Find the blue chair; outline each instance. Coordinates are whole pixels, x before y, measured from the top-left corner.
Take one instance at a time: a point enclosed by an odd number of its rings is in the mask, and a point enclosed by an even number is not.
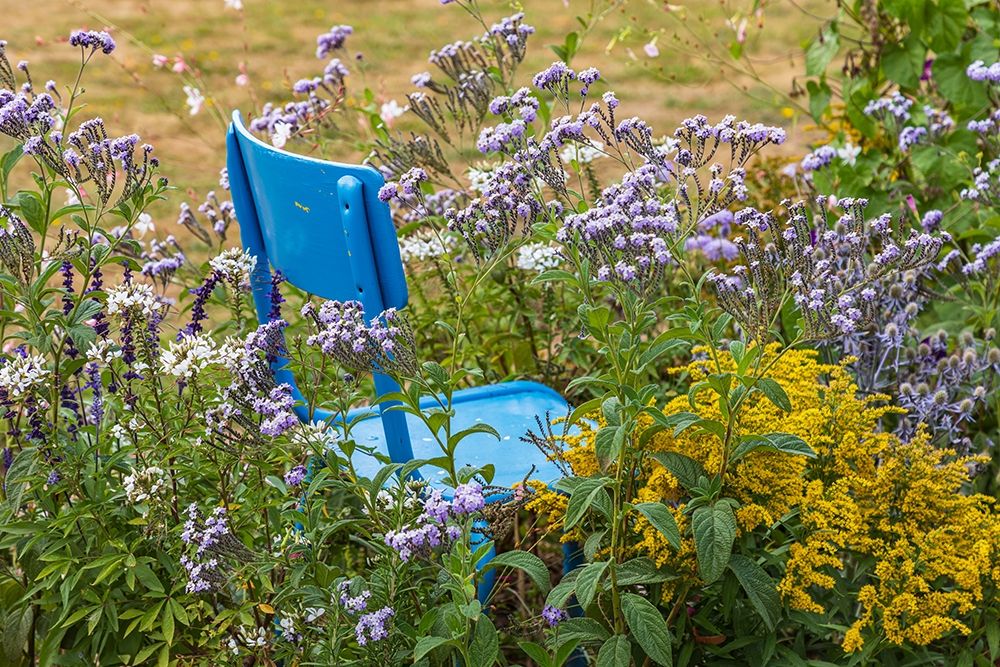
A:
[[[237,110],[227,135],[227,163],[232,195],[244,248],[258,258],[251,286],[260,323],[266,323],[270,307],[271,266],[280,271],[292,285],[328,300],[359,300],[370,318],[390,307],[403,308],[407,302],[407,288],[394,225],[388,207],[376,195],[385,179],[372,167],[329,162],[281,151],[251,135]],[[517,381],[456,391],[453,397],[453,433],[485,420],[501,434],[500,440],[486,434],[476,433],[459,443],[455,464],[481,466],[491,462],[495,467],[494,484],[508,487],[522,481],[534,467],[533,477],[550,484],[561,476],[559,469],[536,448],[518,439],[536,424],[536,416],[567,414],[567,403],[558,393],[536,382]],[[368,416],[351,429],[356,442],[401,463],[440,456],[440,449],[419,417],[388,408],[389,402],[351,414]],[[300,419],[310,419],[308,408],[284,359],[274,365],[276,381],[291,385]],[[369,454],[356,453],[353,461],[359,473],[370,477],[382,465]],[[398,383],[383,374],[373,375],[378,396],[399,391]],[[448,495],[451,491],[440,484],[441,470],[425,465],[419,475]],[[569,572],[579,561],[578,550],[566,545],[563,571]],[[485,600],[492,588],[495,570],[480,579],[479,598]],[[316,409],[311,418],[328,421],[332,414]],[[430,407],[435,397],[428,397],[421,407]],[[492,552],[479,564],[480,568],[493,556]]]

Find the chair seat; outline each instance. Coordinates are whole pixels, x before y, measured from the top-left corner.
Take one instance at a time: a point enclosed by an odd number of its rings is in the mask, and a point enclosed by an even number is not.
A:
[[[486,433],[474,433],[462,440],[455,453],[456,467],[495,465],[495,474],[492,483],[499,486],[510,487],[523,481],[532,469],[531,477],[550,485],[562,476],[558,468],[534,445],[520,440],[529,430],[538,432],[537,416],[544,424],[547,413],[551,419],[568,415],[568,404],[558,393],[543,385],[527,381],[515,381],[457,391],[453,396],[454,415],[452,422],[452,434],[480,423],[490,424],[500,435],[500,439]],[[371,415],[352,427],[352,434],[358,445],[371,448],[387,456],[381,419],[370,407],[350,413],[351,418],[364,414]],[[415,415],[405,414],[415,459],[428,459],[442,456],[442,451],[421,419]],[[359,475],[371,478],[383,464],[367,452],[355,451],[353,462]],[[422,466],[420,473],[429,483],[440,486],[446,472],[433,466]],[[421,400],[422,409],[438,406],[432,396]]]

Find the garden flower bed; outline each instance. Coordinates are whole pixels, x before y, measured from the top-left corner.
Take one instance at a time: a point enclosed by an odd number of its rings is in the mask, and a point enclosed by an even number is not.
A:
[[[406,103],[380,107],[352,86],[362,59],[351,52],[354,28],[338,24],[316,38],[317,73],[241,117],[264,148],[336,160],[338,147],[359,145],[385,181],[374,196],[393,219],[410,302],[370,313],[359,299],[323,299],[297,286],[238,237],[250,228],[240,175],[221,170],[219,186],[198,206],[178,202],[183,236],[152,237],[151,210],[178,196],[160,173],[156,148],[89,113],[83,80],[118,47],[108,31],[75,30],[64,47],[81,54],[76,81],[44,83],[13,54],[27,44],[0,43],[0,340],[2,665],[90,665],[970,665],[1000,665],[1000,521],[996,512],[1000,459],[997,454],[1000,182],[1000,10],[989,2],[860,3],[827,22],[804,55],[809,114],[828,137],[792,163],[780,151],[786,129],[749,120],[693,114],[668,135],[629,112],[595,63],[575,62],[580,40],[617,5],[593,12],[555,50],[559,59],[540,72],[521,71],[534,41],[533,15],[493,16],[475,0],[442,0],[438,11],[470,14],[481,31],[431,51],[428,71],[414,71]],[[528,428],[506,434],[503,409],[485,407],[471,427],[459,424],[462,390],[511,380],[532,380],[566,398],[566,409],[536,414]],[[357,410],[381,403],[385,420],[406,417],[432,455],[392,461]],[[513,483],[499,483],[501,469],[535,454],[541,464]],[[472,446],[497,439],[499,459],[470,466]],[[191,114],[208,104],[202,90],[185,88]],[[351,262],[328,266],[331,284],[350,278]],[[418,131],[392,129],[403,114]]]

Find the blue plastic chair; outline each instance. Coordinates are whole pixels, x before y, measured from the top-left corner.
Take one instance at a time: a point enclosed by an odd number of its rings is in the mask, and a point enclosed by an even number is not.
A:
[[[227,135],[227,163],[232,195],[244,248],[258,259],[251,286],[259,322],[266,323],[270,308],[271,267],[281,271],[291,284],[327,300],[359,300],[371,318],[389,307],[404,308],[407,302],[407,288],[395,230],[387,205],[378,200],[377,193],[385,179],[372,167],[329,162],[281,151],[251,135],[237,110]],[[456,452],[456,464],[480,466],[491,462],[495,467],[494,484],[509,487],[523,480],[534,467],[533,477],[550,484],[562,476],[558,468],[533,446],[518,439],[536,424],[536,416],[567,414],[567,403],[557,392],[536,382],[517,381],[456,391],[453,397],[453,433],[485,420],[501,434],[500,440],[486,434],[473,434],[461,442]],[[368,415],[351,430],[358,444],[371,447],[398,463],[441,456],[440,449],[419,417],[388,409],[391,403],[382,403],[377,408],[363,408],[349,416]],[[274,365],[276,381],[290,384],[300,420],[309,420],[309,411],[284,359]],[[369,454],[356,453],[353,462],[360,474],[371,477],[381,464]],[[374,374],[375,391],[381,396],[399,390],[398,384],[386,375]],[[451,490],[440,485],[441,470],[424,465],[419,474],[448,495]],[[569,572],[579,561],[578,548],[564,547],[564,571]],[[496,571],[491,570],[480,582],[479,599],[485,600],[492,588]],[[331,414],[317,409],[311,418],[329,421]],[[434,397],[426,397],[423,407],[434,405]],[[494,555],[492,551],[478,566],[482,567]]]

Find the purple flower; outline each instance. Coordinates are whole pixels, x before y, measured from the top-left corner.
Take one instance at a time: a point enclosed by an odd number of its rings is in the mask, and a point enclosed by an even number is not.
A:
[[[48,476],[46,481],[47,485],[51,486],[57,484],[61,478],[57,470],[53,469]]]
[[[117,46],[114,40],[107,31],[88,31],[76,30],[71,33],[69,40],[70,46],[78,46],[83,49],[90,48],[92,52],[99,49],[105,54],[111,54]]]
[[[803,158],[800,164],[804,172],[812,172],[830,165],[837,154],[836,148],[827,145],[817,148],[815,151],[808,154]]]
[[[465,514],[470,514],[479,511],[484,507],[485,503],[482,491],[482,486],[478,483],[473,481],[466,484],[463,484],[456,487],[452,503],[452,508],[455,513],[460,515]]]
[[[284,475],[285,484],[289,486],[296,487],[300,485],[305,480],[307,473],[306,467],[302,465],[296,465]]]
[[[928,132],[926,128],[908,126],[903,128],[899,135],[898,143],[900,151],[907,153],[912,146],[922,141],[926,137]]]
[[[541,615],[550,628],[554,628],[562,621],[569,617],[565,610],[549,605],[545,605],[541,613]]]
[[[324,58],[334,51],[342,48],[346,40],[353,32],[353,27],[346,25],[339,25],[331,27],[329,31],[318,36],[316,40],[317,42],[316,57],[320,59]]]
[[[394,616],[394,610],[390,607],[386,606],[374,612],[360,616],[355,630],[357,643],[362,646],[366,646],[370,642],[376,642],[386,638],[388,634],[387,624],[389,619]]]

